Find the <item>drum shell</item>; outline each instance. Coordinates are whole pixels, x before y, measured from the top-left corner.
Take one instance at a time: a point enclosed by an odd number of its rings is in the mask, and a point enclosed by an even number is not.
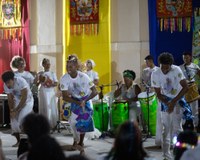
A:
[[[102,102],[95,102],[97,103],[93,103],[93,117],[95,128],[99,129],[101,131],[106,131],[108,130],[109,114],[108,104],[106,102],[100,103]]]
[[[148,104],[149,106],[149,130],[152,136],[153,134],[153,137],[156,133],[156,119],[158,103],[157,98],[154,92],[153,93],[149,93],[149,96],[147,96],[146,92],[143,92],[138,95],[138,99],[140,103],[141,106],[142,116],[145,123],[146,124],[148,125]],[[149,105],[148,103],[149,101]]]
[[[196,83],[189,83],[188,86],[189,88],[185,95],[185,98],[188,103],[192,102],[198,99],[200,99],[200,96],[198,92],[198,87]]]
[[[129,107],[127,102],[114,102],[112,105],[112,126],[115,130],[120,124],[122,124],[124,121],[129,120]]]

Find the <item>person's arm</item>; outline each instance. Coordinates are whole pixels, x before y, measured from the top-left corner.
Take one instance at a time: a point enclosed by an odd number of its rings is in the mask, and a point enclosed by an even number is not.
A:
[[[161,94],[161,89],[159,88],[154,87],[154,89],[159,100],[163,103],[167,104],[168,102],[165,97]]]
[[[21,90],[21,96],[20,101],[18,105],[14,110],[15,111],[19,113],[25,106],[26,101],[27,99],[27,95],[28,93],[27,88],[25,88]]]
[[[9,109],[11,112],[14,108],[14,96],[10,93],[8,94],[7,95],[8,99],[8,103]]]
[[[75,104],[80,105],[80,101],[74,100],[76,99],[71,98],[71,94],[66,90],[63,90],[62,93],[63,100],[70,103],[77,103]]]
[[[181,99],[185,94],[188,90],[189,87],[188,86],[186,79],[184,79],[180,81],[180,84],[182,87],[181,91],[180,91],[176,97],[175,97],[167,104],[169,108],[168,112],[170,113],[174,111],[173,110],[175,106],[175,105],[179,99]]]
[[[117,88],[114,92],[114,98],[116,98],[121,95],[122,83],[122,82],[121,80],[118,84],[117,82]]]
[[[125,101],[126,99],[129,103],[138,101],[138,96],[140,92],[141,94],[141,88],[137,85],[135,85],[135,97],[131,98],[126,98]]]

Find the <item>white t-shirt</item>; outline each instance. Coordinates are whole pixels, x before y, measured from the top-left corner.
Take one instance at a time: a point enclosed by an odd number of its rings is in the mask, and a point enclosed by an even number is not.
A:
[[[94,84],[90,78],[89,79],[88,75],[79,71],[76,78],[72,78],[69,74],[66,74],[61,77],[60,84],[61,91],[65,91],[67,90],[74,98],[83,99],[91,94],[91,92],[90,88],[94,86]]]
[[[10,89],[7,87],[5,83],[4,84],[4,90],[6,94],[12,94],[17,101],[18,101],[18,103],[21,98],[21,90],[25,89],[26,87],[27,91],[27,98],[26,102],[30,102],[28,101],[32,100],[33,96],[32,98],[32,93],[28,84],[25,79],[21,77],[15,76],[14,79],[14,87]]]
[[[171,98],[173,98],[177,96],[180,91],[181,91],[182,87],[180,84],[180,81],[184,79],[186,79],[185,78],[182,71],[181,71],[180,67],[176,66],[177,65],[173,65],[172,64],[171,69],[167,74],[163,74],[163,73],[160,68],[152,73],[151,79],[151,83],[152,87],[159,88],[161,89],[161,94],[162,94]]]
[[[92,70],[88,71],[86,73],[92,81],[99,79],[98,73]]]
[[[32,83],[33,85],[34,80],[34,77],[30,72],[26,71],[20,72],[17,71],[13,73],[15,73],[15,76],[19,76],[25,79],[29,85],[30,87]]]
[[[157,70],[158,68],[159,70],[159,67],[155,66],[152,68],[149,67],[144,69],[142,73],[142,81],[149,86],[151,86],[151,76],[152,72]]]
[[[193,63],[189,64],[191,65],[187,65],[185,66],[184,64],[180,65],[181,70],[183,71],[184,75],[186,78],[188,80],[192,82],[196,81],[195,80],[195,76],[200,68],[199,67],[199,66]]]

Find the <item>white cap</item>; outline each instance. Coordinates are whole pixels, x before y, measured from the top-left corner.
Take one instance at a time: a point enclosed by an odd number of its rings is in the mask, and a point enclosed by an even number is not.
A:
[[[86,63],[90,62],[91,63],[93,68],[95,67],[95,63],[92,59],[88,59],[86,62]]]

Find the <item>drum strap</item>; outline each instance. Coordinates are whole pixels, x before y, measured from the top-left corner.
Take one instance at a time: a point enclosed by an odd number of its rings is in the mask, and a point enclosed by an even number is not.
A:
[[[193,118],[193,117],[190,105],[187,103],[184,97],[182,97],[178,102],[178,103],[181,107],[183,110],[183,114],[182,118],[186,120],[194,119]],[[161,102],[161,110],[162,112],[166,112],[168,110],[168,106],[164,103]],[[165,97],[167,101],[171,101],[172,99],[172,98],[165,96]]]

